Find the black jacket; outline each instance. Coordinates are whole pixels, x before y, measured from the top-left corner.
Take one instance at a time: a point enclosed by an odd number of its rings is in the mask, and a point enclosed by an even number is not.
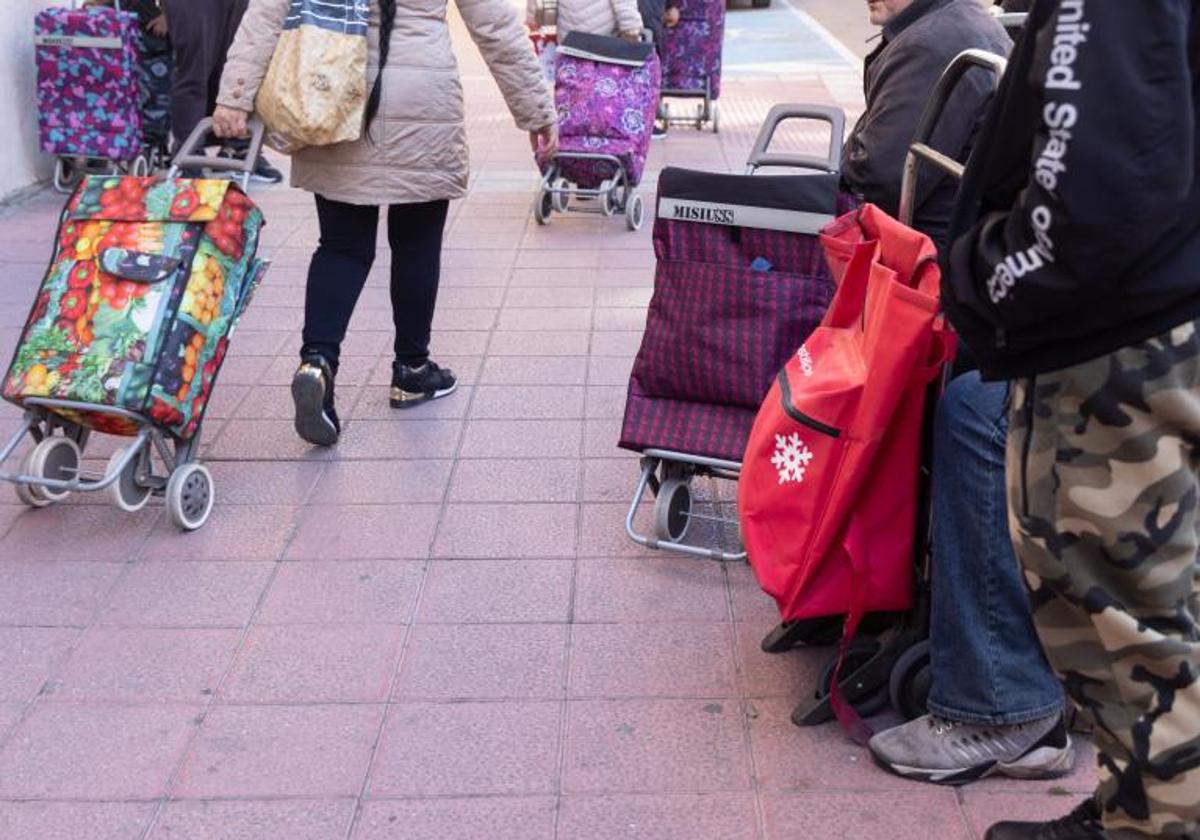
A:
[[[846,188],[894,215],[898,212],[903,164],[921,114],[940,75],[954,56],[966,48],[978,48],[1007,56],[1012,43],[1002,27],[977,0],[917,0],[883,29],[883,43],[866,58],[864,76],[866,109],[846,141],[843,152],[842,173]],[[960,159],[964,158],[991,96],[992,80],[982,71],[971,71],[948,105],[933,139],[934,147]],[[918,182],[915,225],[942,246],[954,204],[957,184],[926,168]]]
[[[1071,366],[1161,333],[1200,315],[1200,203],[1197,51],[1196,0],[1037,0],[966,174],[951,231],[953,246],[944,273],[943,299],[949,315],[989,378],[1014,378]]]

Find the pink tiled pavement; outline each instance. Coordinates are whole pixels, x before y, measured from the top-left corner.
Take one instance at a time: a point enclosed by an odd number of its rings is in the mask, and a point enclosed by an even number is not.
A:
[[[828,651],[765,655],[758,645],[778,616],[747,568],[650,552],[625,538],[622,522],[638,475],[637,457],[616,448],[626,388],[654,283],[650,231],[627,233],[621,220],[572,213],[540,228],[529,214],[536,181],[524,135],[511,127],[499,94],[455,17],[473,160],[471,194],[451,206],[432,351],[459,375],[460,392],[433,405],[399,413],[388,406],[392,342],[386,254],[380,254],[345,342],[338,390],[345,435],[336,450],[314,450],[295,437],[288,406],[307,265],[318,233],[312,199],[287,187],[253,189],[268,218],[263,249],[274,265],[234,339],[209,414],[202,451],[217,481],[218,506],[204,531],[181,536],[155,500],[138,515],[121,514],[99,497],[34,513],[0,497],[0,839],[53,840],[786,840],[851,836],[975,840],[995,818],[1063,814],[1095,780],[1088,750],[1071,777],[1053,782],[989,780],[957,793],[888,777],[832,725],[800,731],[787,718],[810,692]],[[774,0],[771,10],[730,9],[720,135],[678,128],[652,146],[643,192],[651,197],[658,172],[667,164],[739,172],[759,123],[773,102],[808,100],[861,108],[860,79],[791,9],[810,0]],[[0,212],[0,357],[12,350],[42,270],[62,198],[45,192]],[[0,405],[0,434],[12,433],[19,415]],[[102,458],[119,442],[96,438],[88,455]],[[812,131],[784,136],[788,144],[815,143]]]

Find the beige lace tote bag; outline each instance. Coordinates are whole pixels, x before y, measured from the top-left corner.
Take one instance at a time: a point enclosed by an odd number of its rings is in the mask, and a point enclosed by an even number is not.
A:
[[[362,133],[367,86],[369,0],[291,0],[284,27],[255,102],[255,108],[268,129],[267,143],[279,151],[290,154],[306,146],[328,145],[358,139]]]

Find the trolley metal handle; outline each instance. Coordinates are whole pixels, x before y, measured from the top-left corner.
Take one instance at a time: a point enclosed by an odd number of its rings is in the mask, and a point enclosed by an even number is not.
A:
[[[1026,21],[1028,17],[1028,13],[1000,13],[995,15],[996,18],[1006,30],[1012,31],[1022,29],[1025,25]]]
[[[213,124],[212,117],[206,117],[198,123],[189,136],[175,153],[167,178],[177,178],[184,167],[208,168],[218,167],[241,173],[236,179],[243,190],[247,189],[250,176],[254,170],[264,141],[265,127],[261,120],[252,117],[248,123],[251,134],[248,147],[243,157],[218,155],[214,157],[206,156],[202,151]]]
[[[810,169],[830,173],[840,172],[842,146],[845,127],[845,114],[840,108],[826,106],[801,104],[780,104],[771,108],[759,132],[746,164],[746,174],[752,174],[760,167],[780,167]],[[785,120],[804,119],[828,123],[830,127],[830,143],[827,158],[809,155],[768,152],[768,148],[778,128]]]
[[[901,189],[899,220],[910,227],[914,218],[918,168],[923,161],[929,163],[957,180],[961,180],[966,166],[945,154],[932,148],[929,144],[950,97],[969,69],[978,68],[993,71],[993,89],[998,86],[1007,66],[1007,60],[1000,56],[980,49],[968,49],[956,56],[942,73],[921,116],[905,161]]]
[[[71,5],[71,9],[77,9],[82,7],[84,0],[72,0]],[[122,11],[122,4],[121,0],[114,0],[114,4],[113,6],[114,10],[119,12]]]

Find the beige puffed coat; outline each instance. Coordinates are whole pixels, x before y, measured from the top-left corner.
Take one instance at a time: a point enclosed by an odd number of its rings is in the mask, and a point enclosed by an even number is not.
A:
[[[637,0],[556,0],[556,30],[559,42],[571,31],[578,31],[590,34],[613,36],[628,32],[640,32],[643,26]],[[534,21],[539,5],[543,0],[527,0],[526,7],[527,23]]]
[[[464,196],[468,181],[468,157],[464,124],[462,88],[446,18],[448,0],[398,0],[387,65],[383,72],[380,108],[367,137],[330,146],[304,148],[293,155],[291,185],[337,201],[354,204],[416,203]],[[499,86],[518,127],[529,132],[555,123],[554,101],[515,8],[506,0],[456,0],[461,16]],[[290,0],[251,0],[228,55],[217,103],[249,111],[278,41]],[[369,37],[368,90],[378,73],[379,5],[371,0]]]

